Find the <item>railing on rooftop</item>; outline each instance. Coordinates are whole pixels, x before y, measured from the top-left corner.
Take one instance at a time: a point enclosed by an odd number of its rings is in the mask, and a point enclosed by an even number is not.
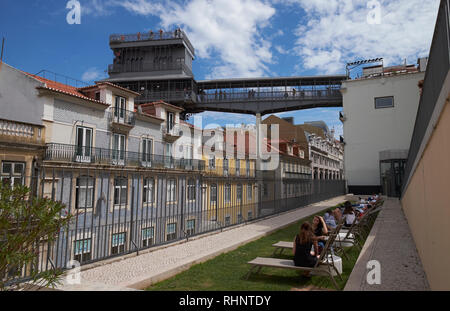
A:
[[[204,160],[192,159],[175,158],[168,156],[158,155],[145,153],[141,153],[118,150],[89,147],[82,147],[73,145],[50,143],[47,147],[44,158],[45,161],[53,161],[73,163],[106,165],[117,166],[128,166],[161,169],[170,169],[203,171],[205,167]]]
[[[46,70],[41,70],[41,71],[31,76],[35,76],[59,83],[71,86],[77,88],[81,88],[89,86],[89,84],[83,81],[82,81],[60,74]]]
[[[134,42],[145,41],[170,40],[179,39],[183,39],[190,48],[192,52],[194,52],[194,48],[186,34],[183,30],[176,30],[171,32],[160,31],[154,32],[152,31],[140,33],[140,32],[132,34],[114,34],[110,35],[110,43]]]
[[[441,2],[433,38],[423,86],[422,93],[418,109],[416,120],[409,151],[407,164],[405,170],[404,181],[402,193],[406,190],[407,184],[409,179],[414,172],[414,166],[419,153],[420,149],[433,114],[445,80],[449,73],[450,67],[450,32],[449,28],[450,10],[450,0],[442,1]]]

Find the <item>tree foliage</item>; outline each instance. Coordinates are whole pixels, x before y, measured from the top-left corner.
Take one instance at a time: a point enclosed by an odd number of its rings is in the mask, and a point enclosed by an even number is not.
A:
[[[49,199],[30,196],[30,190],[25,186],[17,186],[11,187],[8,183],[0,183],[0,291],[18,289],[18,280],[27,279],[29,283],[39,286],[54,287],[59,281],[63,270],[51,268],[41,272],[39,267],[47,258],[46,250],[57,238],[60,231],[68,226],[72,216],[68,215],[63,204]],[[47,266],[46,261],[42,266]],[[47,264],[52,267],[51,263]]]

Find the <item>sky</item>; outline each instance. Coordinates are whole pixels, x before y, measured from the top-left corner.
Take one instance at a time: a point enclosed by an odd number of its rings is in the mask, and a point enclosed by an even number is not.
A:
[[[79,0],[81,7],[80,24],[69,24],[66,17],[70,11],[67,7],[69,0],[0,0],[0,37],[6,37],[4,61],[12,66],[31,73],[37,73],[44,69],[90,83],[107,77],[106,71],[108,64],[112,63],[113,55],[109,47],[109,35],[116,33],[133,33],[181,28],[186,32],[196,51],[193,69],[196,80],[223,78],[294,76],[333,74],[345,74],[345,63],[358,60],[383,57],[386,65],[397,65],[406,61],[410,64],[416,64],[418,57],[428,56],[440,0],[165,0]],[[337,137],[342,134],[342,124],[338,119],[339,108],[318,108],[278,114],[281,118],[291,116],[298,125],[306,121],[324,120],[330,128],[335,128]],[[203,124],[216,123],[220,125],[256,122],[254,116],[208,112],[203,115]]]

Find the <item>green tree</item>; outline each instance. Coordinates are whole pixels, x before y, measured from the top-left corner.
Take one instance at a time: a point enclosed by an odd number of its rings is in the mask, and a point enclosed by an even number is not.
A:
[[[61,230],[70,224],[72,215],[68,215],[64,204],[45,198],[38,198],[30,196],[30,190],[25,186],[16,186],[12,187],[8,184],[0,182],[0,291],[17,289],[19,285],[15,281],[21,279],[25,276],[31,284],[39,286],[52,287],[58,284],[63,272],[61,269],[50,269],[46,271],[39,271],[38,266],[40,255],[46,245],[51,245],[57,238]]]

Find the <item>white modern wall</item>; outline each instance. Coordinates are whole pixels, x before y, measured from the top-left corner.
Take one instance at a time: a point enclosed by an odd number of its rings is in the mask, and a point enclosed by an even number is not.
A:
[[[346,119],[344,123],[345,155],[345,173],[349,186],[380,186],[379,157],[379,152],[386,150],[405,150],[409,149],[420,97],[418,82],[424,78],[424,73],[401,74],[388,77],[381,77],[347,81],[342,84],[343,104],[343,112]],[[394,96],[394,108],[375,109],[375,97]]]

